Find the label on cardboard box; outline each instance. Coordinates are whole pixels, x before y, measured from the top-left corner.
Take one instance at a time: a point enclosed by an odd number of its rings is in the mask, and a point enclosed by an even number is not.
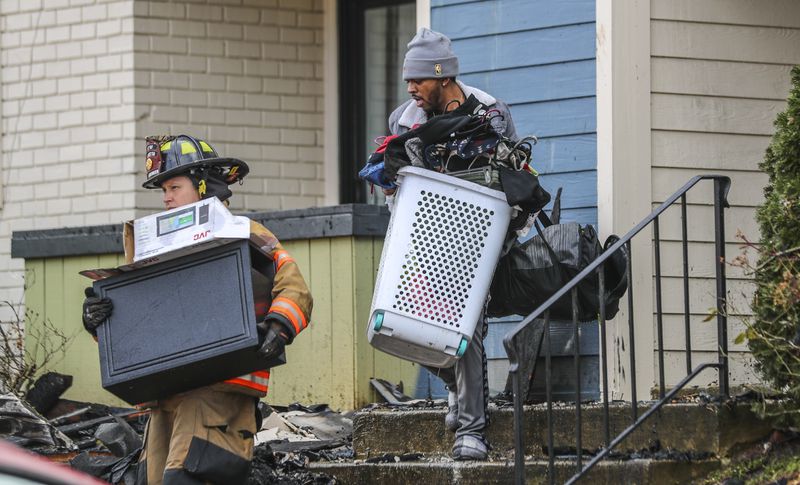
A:
[[[214,197],[191,204],[138,219],[133,222],[134,264],[144,260],[217,240],[246,239],[250,237],[250,220],[245,217],[232,215],[222,202]],[[173,256],[186,254],[191,251],[182,251]]]
[[[127,222],[123,225],[123,241],[126,260],[134,259],[132,263],[113,268],[105,268],[81,271],[80,274],[94,280],[98,280],[121,273],[211,248],[238,239],[249,239],[251,219],[243,216],[234,216],[221,201],[215,197]]]

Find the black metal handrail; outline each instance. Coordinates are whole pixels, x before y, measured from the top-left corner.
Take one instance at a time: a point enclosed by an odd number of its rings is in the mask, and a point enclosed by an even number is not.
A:
[[[730,178],[722,175],[696,175],[626,234],[511,330],[502,341],[509,358],[513,395],[515,462],[515,484],[525,483],[523,428],[523,409],[535,363],[542,345],[545,349],[545,379],[548,429],[549,483],[554,483],[554,451],[549,308],[571,291],[574,331],[574,363],[576,375],[576,473],[567,483],[576,482],[628,435],[665,404],[702,371],[711,367],[718,368],[720,395],[729,397],[726,300],[724,220],[724,209],[728,207],[727,196],[730,186]],[[604,262],[624,246],[627,250],[628,316],[632,424],[611,442],[610,438],[607,358],[601,359],[604,415],[605,448],[584,467],[582,463],[582,437],[577,285],[584,279],[597,272],[599,287],[599,323],[603,355],[606,355],[606,332]],[[716,308],[718,347],[718,362],[702,364],[692,371],[689,319],[688,251],[686,193],[702,180],[714,180],[715,257],[716,279]],[[636,386],[632,265],[630,240],[653,223],[653,245],[655,256],[656,316],[659,362],[659,401],[639,418],[637,409]],[[669,391],[665,393],[661,291],[660,246],[658,217],[680,199],[682,208],[683,277],[687,376]]]

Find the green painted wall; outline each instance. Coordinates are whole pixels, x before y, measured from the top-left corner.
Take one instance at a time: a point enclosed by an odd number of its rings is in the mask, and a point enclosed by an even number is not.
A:
[[[354,409],[379,399],[369,385],[370,377],[380,377],[413,389],[419,374],[419,366],[396,358],[373,349],[366,339],[366,325],[383,242],[383,238],[361,237],[337,237],[307,240],[285,241],[284,246],[294,257],[310,287],[314,298],[314,308],[310,325],[287,350],[287,364],[272,371],[268,401],[276,404],[303,403],[329,403],[333,409]],[[84,289],[91,281],[77,273],[81,270],[102,267],[112,267],[122,264],[122,255],[103,255],[26,260],[27,281],[26,302],[28,308],[41,314],[67,333],[75,335],[65,358],[48,369],[72,375],[73,385],[64,398],[120,405],[120,401],[100,386],[98,350],[95,341],[83,330],[80,317]]]
[[[51,365],[48,369],[73,376],[73,385],[62,397],[69,399],[118,405],[127,405],[103,389],[100,384],[99,358],[96,341],[83,329],[81,319],[82,303],[84,299],[84,288],[91,285],[91,280],[78,274],[82,269],[114,267],[123,263],[125,259],[121,255],[85,256],[26,260],[26,287],[25,298],[27,309],[38,313],[41,319],[47,319],[66,335],[74,336],[63,359]],[[26,345],[30,348],[35,343],[27,340]],[[33,325],[41,324],[41,320],[34,320]],[[27,332],[29,340],[32,332]]]

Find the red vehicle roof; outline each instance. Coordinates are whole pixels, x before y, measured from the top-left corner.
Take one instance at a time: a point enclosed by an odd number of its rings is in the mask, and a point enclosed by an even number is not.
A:
[[[19,477],[44,484],[59,485],[82,485],[103,484],[107,483],[64,465],[58,464],[38,455],[18,447],[0,438],[0,479],[4,476],[12,476]]]

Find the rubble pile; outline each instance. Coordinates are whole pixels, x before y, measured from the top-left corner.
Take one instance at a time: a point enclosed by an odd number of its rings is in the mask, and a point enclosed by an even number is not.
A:
[[[300,450],[293,452],[273,452],[268,444],[261,444],[254,449],[254,454],[247,485],[332,485],[337,483],[336,479],[329,475],[321,473],[314,473],[307,470],[307,465],[310,460],[308,451]]]
[[[23,400],[12,394],[0,395],[0,438],[58,462],[67,462],[71,467],[112,483],[134,484],[136,475],[136,465],[142,444],[142,436],[148,412],[129,408],[116,408],[103,405],[66,400],[59,397],[71,386],[73,377],[55,373],[46,373],[39,378]]]
[[[45,375],[37,382],[31,403],[10,394],[0,394],[0,438],[56,461],[67,462],[71,467],[111,483],[130,485],[135,484],[136,466],[142,446],[142,439],[149,411],[129,408],[116,408],[98,404],[61,399],[60,395],[70,386],[70,376]],[[314,473],[308,470],[308,463],[315,461],[340,461],[353,459],[351,415],[334,412],[325,404],[306,406],[296,403],[286,407],[271,407],[263,403],[259,407],[264,419],[255,439],[254,454],[248,484],[301,485],[331,485],[337,483],[335,477],[321,473]]]
[[[54,426],[28,403],[11,394],[1,394],[0,399],[0,436],[14,444],[39,452],[50,450],[71,451],[77,449],[75,443],[68,437]]]
[[[314,461],[339,461],[353,459],[352,438],[352,419],[350,415],[334,412],[325,404],[306,406],[295,403],[285,408],[277,407],[261,411],[266,415],[260,431],[256,436],[256,445],[248,484],[270,484],[291,485],[298,484],[329,485],[337,483],[335,478],[325,474],[308,472],[307,467],[308,463]]]

